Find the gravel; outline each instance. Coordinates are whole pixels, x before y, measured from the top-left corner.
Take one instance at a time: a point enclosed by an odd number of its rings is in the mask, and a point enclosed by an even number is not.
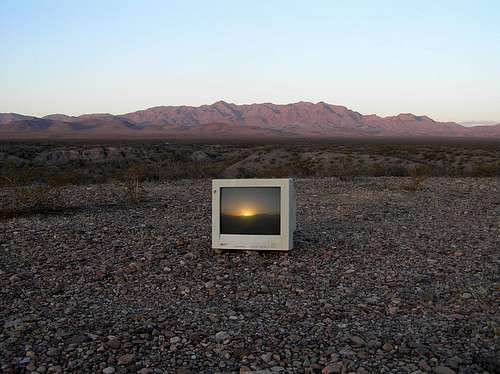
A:
[[[79,208],[56,214],[29,216],[0,221],[0,369],[6,373],[224,373],[494,373],[500,371],[499,349],[500,179],[461,179],[433,178],[426,180],[422,191],[407,192],[408,178],[363,178],[346,181],[334,179],[297,180],[298,228],[295,237],[296,248],[288,253],[229,252],[217,255],[210,248],[210,181],[184,181],[146,185],[148,199],[136,205],[109,204],[117,186],[107,185],[71,187],[64,191],[67,205]]]

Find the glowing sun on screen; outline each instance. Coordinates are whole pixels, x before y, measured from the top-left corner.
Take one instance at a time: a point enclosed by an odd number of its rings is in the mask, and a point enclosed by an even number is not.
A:
[[[242,210],[240,214],[240,215],[245,217],[249,217],[254,215],[254,212],[249,210]]]

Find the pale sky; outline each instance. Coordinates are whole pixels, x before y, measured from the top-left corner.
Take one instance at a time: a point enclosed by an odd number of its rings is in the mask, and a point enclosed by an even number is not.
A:
[[[300,101],[325,102],[346,106],[364,114],[394,115],[405,111],[445,121],[485,120],[500,121],[500,1],[290,1],[257,0],[249,1],[110,1],[0,0],[0,111],[42,116],[53,113],[78,114],[100,112],[119,114],[160,105],[200,105],[222,100],[239,104],[270,102],[282,104]]]

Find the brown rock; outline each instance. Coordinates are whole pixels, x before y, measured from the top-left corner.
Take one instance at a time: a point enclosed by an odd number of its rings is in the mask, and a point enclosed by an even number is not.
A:
[[[135,362],[136,358],[134,354],[127,354],[120,356],[118,359],[118,365],[128,366]]]
[[[384,352],[389,352],[393,351],[394,348],[392,344],[388,342],[387,342],[382,346],[382,350],[386,351]]]

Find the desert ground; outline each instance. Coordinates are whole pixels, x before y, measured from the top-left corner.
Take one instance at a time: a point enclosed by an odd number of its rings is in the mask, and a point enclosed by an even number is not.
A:
[[[126,203],[122,186],[116,183],[61,186],[58,203],[65,209],[25,212],[3,217],[0,223],[0,363],[4,373],[286,373],[500,373],[499,340],[500,178],[429,177],[423,181],[410,177],[297,178],[298,229],[295,235],[295,248],[288,253],[266,252],[212,252],[210,238],[211,210],[210,179],[143,182],[140,198]],[[14,186],[0,188],[4,202]]]

